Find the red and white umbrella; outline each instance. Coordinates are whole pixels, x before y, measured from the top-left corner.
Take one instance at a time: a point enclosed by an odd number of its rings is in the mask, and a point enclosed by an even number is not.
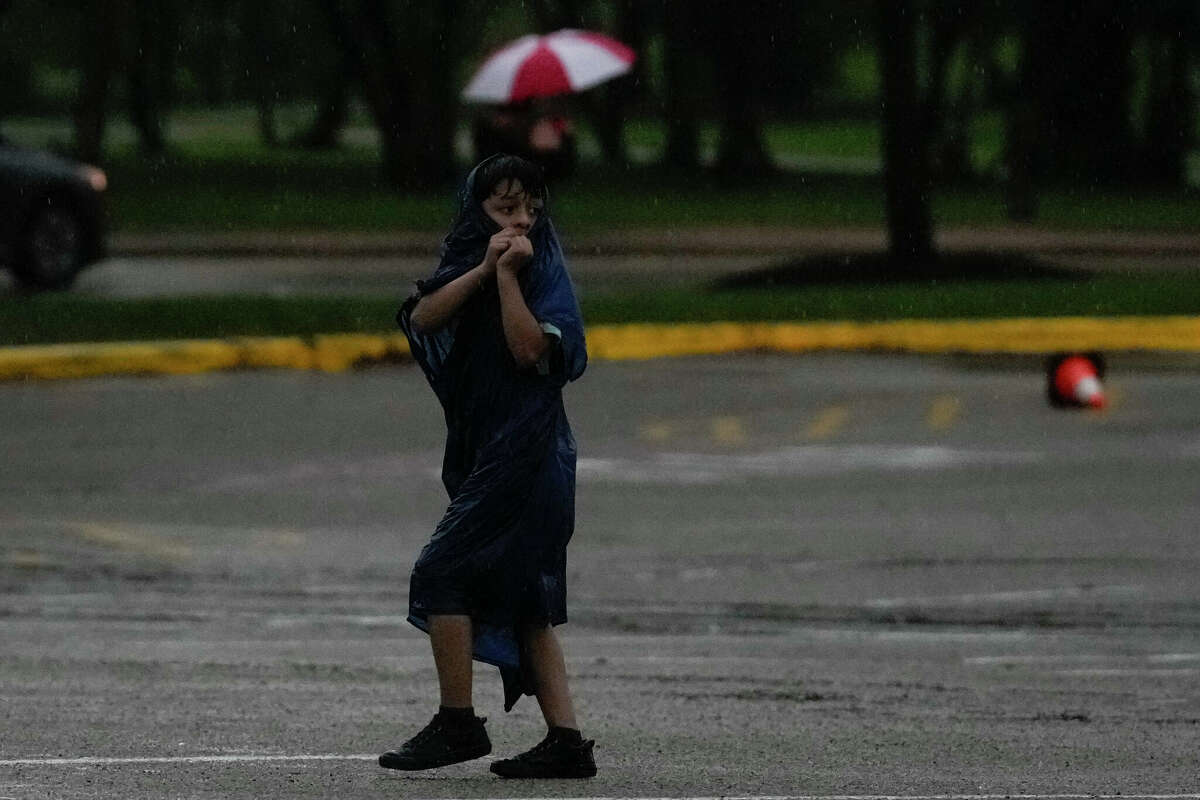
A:
[[[632,49],[613,39],[593,32],[565,29],[544,36],[530,35],[522,37],[506,45],[487,58],[463,91],[463,98],[469,101],[506,104],[533,98],[583,91],[629,71],[636,57]]]

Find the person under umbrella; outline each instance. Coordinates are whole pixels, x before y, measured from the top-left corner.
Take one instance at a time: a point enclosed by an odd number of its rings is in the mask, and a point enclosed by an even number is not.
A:
[[[574,164],[575,144],[573,125],[556,98],[584,91],[629,71],[635,59],[634,51],[619,42],[597,33],[565,29],[543,36],[531,35],[522,37],[499,49],[485,60],[463,91],[463,99],[486,105],[473,124],[473,140],[477,156],[482,157],[495,152],[506,152],[520,154],[542,165],[549,175],[568,174]]]

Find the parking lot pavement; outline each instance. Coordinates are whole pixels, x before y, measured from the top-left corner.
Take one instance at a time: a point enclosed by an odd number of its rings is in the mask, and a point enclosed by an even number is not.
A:
[[[404,623],[409,565],[446,503],[438,478],[442,420],[416,369],[394,366],[336,375],[275,372],[0,385],[8,422],[1,430],[0,675],[5,701],[0,797],[370,797],[668,796],[1182,794],[1195,791],[1200,645],[1194,526],[1200,507],[1193,483],[1200,457],[1200,380],[1190,373],[1110,367],[1105,413],[1067,413],[1047,408],[1037,365],[855,355],[597,363],[566,395],[580,445],[578,524],[569,559],[571,623],[562,630],[586,735],[596,737],[601,776],[584,784],[499,783],[480,762],[412,776],[384,772],[371,761],[428,720],[434,679],[426,640]],[[538,739],[540,718],[530,698],[505,716],[494,669],[479,666],[475,685],[499,757]]]

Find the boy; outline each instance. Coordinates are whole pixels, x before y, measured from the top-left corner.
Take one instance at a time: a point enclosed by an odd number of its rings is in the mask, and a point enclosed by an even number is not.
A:
[[[452,503],[417,560],[411,577],[409,621],[430,635],[441,695],[441,708],[427,727],[399,748],[379,756],[382,767],[407,770],[425,769],[482,757],[492,750],[482,718],[475,717],[472,702],[472,657],[499,667],[504,683],[506,712],[522,694],[535,694],[549,729],[546,738],[532,750],[490,765],[502,777],[581,778],[594,776],[593,742],[582,740],[569,691],[563,655],[552,626],[565,622],[565,554],[574,526],[575,443],[562,404],[561,387],[582,374],[587,363],[582,321],[557,238],[546,212],[546,192],[539,168],[520,157],[501,155],[484,160],[468,176],[456,222],[444,240],[439,268],[402,307],[397,319],[445,412],[448,433],[442,475]]]

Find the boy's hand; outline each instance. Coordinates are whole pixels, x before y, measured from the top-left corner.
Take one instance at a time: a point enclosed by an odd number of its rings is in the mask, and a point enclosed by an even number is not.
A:
[[[515,275],[526,265],[533,255],[532,242],[525,235],[514,235],[509,241],[508,247],[500,256],[497,262],[497,268]]]
[[[495,273],[498,261],[503,253],[509,249],[512,239],[518,235],[514,228],[505,228],[491,237],[482,264],[486,273],[490,275]]]

